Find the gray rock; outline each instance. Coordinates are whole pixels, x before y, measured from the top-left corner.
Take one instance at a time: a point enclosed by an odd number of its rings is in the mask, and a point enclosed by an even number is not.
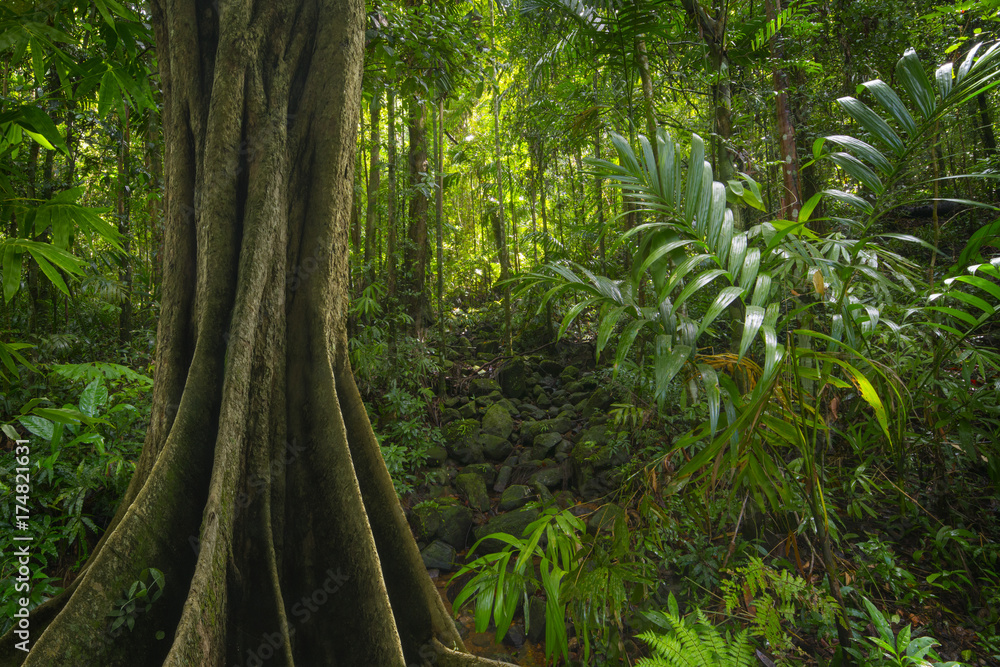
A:
[[[489,498],[483,478],[479,475],[474,473],[466,473],[457,475],[455,482],[456,487],[459,491],[466,499],[470,507],[484,512],[489,510]]]
[[[545,636],[545,611],[546,603],[544,599],[535,595],[529,601],[528,620],[527,618],[526,629],[528,639],[533,642],[541,642]]]
[[[544,483],[536,479],[532,483],[532,487],[538,495],[539,501],[544,505],[548,505],[554,501],[554,496]]]
[[[500,370],[498,374],[498,379],[501,390],[505,396],[513,398],[520,398],[526,394],[526,381],[527,369],[524,360],[520,358],[514,358],[506,363]]]
[[[598,425],[587,429],[579,435],[576,442],[583,443],[593,443],[598,446],[608,445],[609,439],[606,425]]]
[[[552,451],[556,448],[559,443],[563,441],[563,437],[561,433],[541,433],[533,439],[532,456],[535,459],[543,459],[548,457]]]
[[[572,427],[572,423],[570,420],[561,418],[528,422],[522,422],[520,430],[520,435],[523,442],[533,442],[538,435],[545,433],[567,433]]]
[[[506,512],[522,507],[534,497],[534,493],[531,488],[525,485],[512,485],[505,490],[501,496],[498,507],[499,511]]]
[[[458,474],[465,474],[469,473],[479,475],[483,480],[486,486],[492,485],[496,479],[497,473],[492,464],[486,463],[479,463],[463,467]]]
[[[512,645],[516,648],[519,648],[523,646],[526,638],[524,630],[520,623],[515,623],[510,626],[506,635],[504,641]]]
[[[455,569],[456,550],[452,545],[440,540],[436,540],[423,549],[421,555],[424,565],[428,569],[437,569],[447,571]]]
[[[580,371],[576,366],[570,365],[562,369],[559,375],[560,380],[565,384],[577,380],[580,376]]]
[[[485,456],[494,461],[501,461],[506,459],[513,449],[513,444],[508,440],[495,435],[485,433],[479,436],[478,441]]]
[[[470,392],[472,396],[486,396],[495,391],[500,391],[500,386],[496,381],[491,378],[474,378],[470,383]]]
[[[564,473],[561,466],[552,466],[543,468],[532,474],[529,481],[533,484],[539,483],[550,489],[562,485],[564,477]]]
[[[444,505],[440,509],[439,513],[441,520],[441,525],[437,532],[437,537],[460,550],[465,548],[473,522],[473,512],[469,508],[454,502]]]
[[[442,526],[442,520],[439,506],[435,503],[424,503],[414,507],[411,511],[409,517],[409,523],[414,534],[416,540],[425,542],[435,537]]]
[[[543,408],[547,408],[551,406],[552,402],[550,398],[547,394],[543,393],[536,398],[536,403],[539,407]]]
[[[513,431],[514,425],[510,412],[503,406],[499,404],[495,404],[488,408],[482,420],[482,432],[497,436],[503,439],[507,439]]]
[[[498,473],[498,477],[493,487],[493,491],[501,493],[506,489],[510,481],[514,469],[509,465],[502,465]]]

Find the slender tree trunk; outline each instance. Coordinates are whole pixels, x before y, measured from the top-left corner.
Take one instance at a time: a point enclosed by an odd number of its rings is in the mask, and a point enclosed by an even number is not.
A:
[[[387,230],[386,267],[385,271],[386,279],[387,301],[390,305],[395,303],[397,295],[397,278],[396,243],[397,233],[396,206],[397,202],[396,191],[396,171],[395,92],[390,87],[387,94],[388,152],[388,163],[387,168],[388,180]]]
[[[417,336],[423,327],[425,274],[427,270],[427,225],[428,203],[426,195],[421,188],[423,176],[427,171],[426,112],[424,102],[414,99],[409,102],[408,132],[409,136],[409,184],[411,191],[408,216],[409,222],[407,241],[404,257],[406,287],[407,311],[413,321],[412,332]]]
[[[799,177],[799,162],[794,128],[787,95],[788,81],[787,73],[780,67],[776,65],[773,70],[773,87],[776,94],[776,113],[783,186],[780,199],[781,203],[780,216],[796,222],[802,203],[802,198]],[[781,10],[780,0],[765,0],[766,13],[769,20],[774,21]],[[777,63],[783,58],[783,49],[776,34],[771,40],[770,47],[773,60]]]
[[[381,88],[376,88],[370,107],[371,126],[370,131],[371,155],[367,193],[367,199],[364,247],[364,273],[366,286],[372,282],[374,274],[374,266],[377,252],[376,243],[376,222],[378,194],[380,183],[380,144]]]
[[[151,7],[164,94],[166,208],[164,278],[151,422],[134,477],[118,511],[79,577],[61,594],[31,614],[32,649],[25,660],[9,632],[0,643],[0,665],[39,667],[227,666],[232,664],[389,666],[485,664],[479,659],[458,656],[441,645],[462,646],[454,624],[426,573],[388,476],[351,372],[346,335],[348,238],[364,34],[361,0],[274,0],[264,3],[197,4],[188,0],[154,0]],[[111,631],[111,616],[146,568],[157,568],[165,578],[162,598],[138,608],[129,625]]]
[[[443,241],[443,194],[444,182],[442,137],[444,130],[443,122],[444,98],[438,100],[437,121],[435,125],[435,147],[437,182],[435,207],[436,217],[437,289],[438,331],[438,346],[439,366],[442,370],[440,375],[439,394],[444,397],[446,391],[446,386],[444,368],[445,331],[444,326],[445,319],[443,301],[444,280]]]
[[[511,318],[510,285],[506,282],[510,276],[510,264],[506,234],[504,209],[503,180],[501,156],[501,144],[499,120],[500,114],[500,92],[496,59],[495,36],[495,20],[493,4],[491,2],[490,7],[491,33],[491,53],[493,53],[493,98],[494,159],[496,168],[496,186],[497,201],[494,225],[494,230],[500,265],[500,280],[504,281],[503,292],[504,326],[504,347],[508,354],[512,352],[512,329]]]
[[[132,289],[132,233],[130,221],[131,203],[131,185],[130,178],[131,164],[130,143],[131,139],[130,122],[130,113],[126,105],[124,116],[121,120],[121,143],[118,154],[117,214],[118,220],[118,230],[121,235],[123,252],[122,262],[119,272],[119,280],[123,294],[119,322],[119,343],[124,346],[130,343],[132,335],[132,316],[133,312]]]

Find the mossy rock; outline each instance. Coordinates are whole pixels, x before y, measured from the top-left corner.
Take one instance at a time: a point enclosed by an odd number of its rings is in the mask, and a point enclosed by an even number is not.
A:
[[[452,501],[452,503],[441,506],[439,510],[441,524],[436,535],[442,540],[460,550],[466,547],[469,535],[473,522],[473,512],[469,508]]]
[[[611,393],[606,387],[599,387],[591,393],[581,411],[582,416],[587,420],[596,413],[606,413],[613,403],[613,398]]]
[[[418,505],[412,509],[408,518],[412,530],[417,541],[427,542],[436,536],[442,525],[442,521],[440,507],[434,503],[430,502]]]
[[[498,373],[498,379],[501,390],[504,395],[511,398],[520,398],[524,396],[527,390],[527,367],[524,360],[520,358],[514,358],[505,364]]]
[[[564,478],[564,472],[562,466],[554,465],[549,467],[545,467],[532,474],[529,481],[533,485],[541,484],[550,489],[562,486]]]
[[[514,428],[514,423],[509,410],[504,406],[497,403],[488,408],[482,420],[481,428],[483,433],[497,436],[504,439],[508,439]]]
[[[559,377],[561,372],[563,371],[563,365],[556,361],[549,359],[544,359],[539,363],[539,367],[543,374],[553,377]]]
[[[455,564],[457,554],[455,547],[441,540],[435,540],[421,551],[421,557],[424,564],[425,568],[449,571],[456,569]]]
[[[470,464],[464,467],[459,471],[459,475],[469,473],[479,475],[483,480],[486,486],[492,485],[496,479],[497,473],[492,464],[486,463]]]
[[[562,369],[559,375],[560,380],[565,384],[575,381],[580,378],[580,372],[578,368],[572,364]]]
[[[475,397],[482,396],[487,396],[493,392],[501,390],[499,384],[491,378],[480,377],[482,378],[474,378],[470,383],[470,394]]]
[[[517,484],[509,487],[502,493],[498,507],[499,511],[506,512],[518,509],[522,507],[534,497],[534,492],[529,486]]]
[[[455,486],[466,499],[468,503],[469,507],[484,512],[489,510],[489,498],[484,480],[479,474],[473,473],[464,473],[457,476],[455,480]]]
[[[531,450],[532,458],[538,460],[547,458],[559,444],[564,439],[561,433],[542,433],[535,437],[533,441]]]
[[[562,418],[551,419],[525,422],[521,424],[520,435],[523,442],[529,442],[533,443],[535,438],[539,435],[545,433],[564,433],[568,431],[572,428],[572,422],[568,419]]]
[[[478,442],[485,456],[491,460],[496,461],[502,461],[506,459],[513,450],[513,444],[507,439],[494,435],[483,433],[478,437]]]

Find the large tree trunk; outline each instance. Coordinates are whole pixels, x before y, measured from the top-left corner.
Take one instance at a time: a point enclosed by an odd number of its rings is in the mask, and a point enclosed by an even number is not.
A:
[[[777,130],[779,142],[783,187],[780,198],[781,204],[780,216],[796,222],[802,205],[802,198],[799,177],[799,163],[795,133],[787,91],[788,85],[788,75],[778,64],[785,57],[778,35],[774,35],[770,41],[771,56],[775,63],[773,70],[773,86],[775,90]],[[766,0],[765,4],[768,21],[775,21],[778,13],[781,9],[780,0]]]
[[[350,370],[346,333],[348,236],[364,32],[361,0],[282,0],[209,3],[191,0],[154,0],[152,4],[164,98],[166,208],[164,277],[152,419],[136,473],[117,514],[84,569],[64,594],[37,608],[30,619],[32,649],[25,659],[9,633],[0,644],[0,665],[95,667],[137,666],[320,665],[488,664],[443,648],[462,646],[455,627],[424,569],[392,487]],[[163,596],[134,615],[134,628],[111,630],[111,613],[145,568],[158,568],[165,577]]]

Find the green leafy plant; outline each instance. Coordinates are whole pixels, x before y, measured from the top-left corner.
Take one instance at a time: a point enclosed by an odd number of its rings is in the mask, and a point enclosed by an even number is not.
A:
[[[655,655],[650,658],[641,658],[638,662],[639,667],[751,667],[754,661],[754,653],[746,629],[732,636],[723,637],[709,621],[701,609],[696,610],[694,624],[680,616],[676,599],[670,594],[667,612],[655,611],[644,614],[648,620],[666,630],[667,634],[651,631],[643,632],[637,636],[649,645]]]
[[[867,598],[863,598],[868,619],[877,632],[877,636],[868,636],[860,647],[848,649],[852,656],[867,666],[919,667],[958,667],[958,662],[941,662],[939,657],[932,648],[940,643],[932,637],[913,637],[910,624],[906,625],[898,634],[894,633],[889,623],[883,615]]]
[[[136,618],[141,614],[149,611],[150,607],[161,597],[165,586],[164,574],[156,568],[147,568],[141,572],[139,576],[115,603],[115,607],[108,615],[113,619],[110,630],[113,631],[125,624],[131,631],[134,627]],[[157,633],[158,640],[165,634],[161,631]]]
[[[734,568],[732,575],[720,583],[727,613],[746,609],[752,624],[752,635],[764,638],[772,649],[783,654],[790,654],[794,649],[791,633],[809,626],[819,627],[825,631],[832,629],[839,609],[835,600],[802,578],[786,570],[777,570],[766,565],[760,558],[751,557],[746,565]]]

